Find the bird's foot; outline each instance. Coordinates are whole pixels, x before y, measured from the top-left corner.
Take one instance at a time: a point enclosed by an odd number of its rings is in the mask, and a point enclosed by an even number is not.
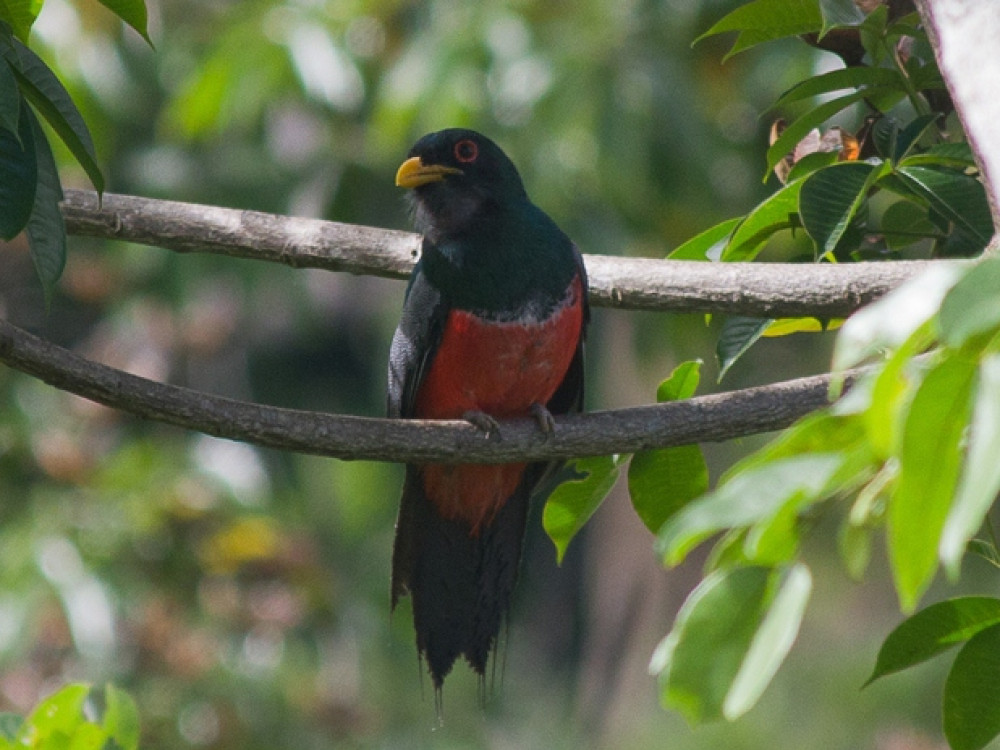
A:
[[[543,405],[536,402],[531,405],[530,411],[540,430],[544,435],[546,439],[550,439],[554,435],[556,427],[555,420],[550,411]]]
[[[487,439],[500,438],[499,424],[495,418],[484,412],[479,410],[468,410],[462,416],[463,419],[482,431]]]

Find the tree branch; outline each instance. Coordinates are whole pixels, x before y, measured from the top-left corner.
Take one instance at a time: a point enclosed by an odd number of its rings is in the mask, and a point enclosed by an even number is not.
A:
[[[339,458],[402,462],[467,462],[496,463],[602,455],[728,439],[780,429],[827,402],[830,375],[803,378],[765,386],[668,403],[559,417],[555,435],[546,439],[531,419],[502,422],[500,439],[486,439],[482,432],[465,422],[365,418],[300,411],[237,401],[145,379],[86,359],[0,320],[0,361],[61,389],[137,416],[255,445]]]
[[[100,206],[95,192],[67,190],[63,210],[68,231],[72,234],[124,240],[185,252],[203,252],[282,263],[296,267],[309,267],[394,278],[407,277],[419,253],[420,238],[412,233],[242,210],[105,193]],[[586,262],[591,285],[591,304],[623,309],[734,314],[765,317],[843,317],[880,296],[926,267],[930,261],[835,264],[730,264],[587,255]]]

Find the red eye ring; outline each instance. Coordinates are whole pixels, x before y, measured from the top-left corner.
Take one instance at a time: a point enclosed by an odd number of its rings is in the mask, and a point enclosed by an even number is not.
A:
[[[454,147],[454,155],[457,161],[464,163],[470,163],[475,161],[478,157],[478,145],[472,140],[468,139],[464,139],[457,142]]]

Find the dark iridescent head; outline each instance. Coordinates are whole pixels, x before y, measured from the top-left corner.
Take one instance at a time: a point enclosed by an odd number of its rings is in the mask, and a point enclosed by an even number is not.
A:
[[[422,232],[444,235],[463,231],[484,212],[507,202],[525,198],[523,183],[514,165],[494,142],[475,131],[463,129],[448,129],[425,135],[414,145],[396,174],[396,186],[413,189],[415,209],[415,223]]]

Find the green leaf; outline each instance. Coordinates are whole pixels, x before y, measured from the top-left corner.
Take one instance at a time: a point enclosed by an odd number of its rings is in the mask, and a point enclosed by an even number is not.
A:
[[[820,0],[820,6],[823,22],[821,37],[833,28],[858,26],[866,20],[866,16],[858,7],[854,0]]]
[[[17,742],[30,747],[42,748],[55,747],[69,747],[69,741],[87,721],[83,711],[83,705],[89,694],[90,686],[85,684],[71,684],[64,687],[37,705],[25,720],[17,735]]]
[[[978,633],[969,640],[957,655],[945,683],[943,706],[943,726],[945,735],[952,750],[979,750],[988,744],[1000,731],[1000,682],[995,678],[1000,671],[1000,626],[995,625]]]
[[[14,42],[19,63],[13,69],[21,91],[57,133],[83,168],[98,192],[103,192],[104,180],[97,162],[93,142],[86,124],[67,91],[55,75],[40,58],[25,46]]]
[[[0,712],[0,736],[7,740],[14,740],[18,732],[24,721],[23,717],[17,714],[8,712]]]
[[[17,135],[21,104],[21,96],[14,74],[6,60],[0,57],[0,129],[3,129],[16,136]]]
[[[63,194],[55,161],[40,124],[29,109],[28,114],[31,125],[37,159],[37,185],[33,208],[26,230],[31,256],[43,288],[47,305],[51,302],[52,293],[65,265],[66,255],[66,233],[60,206]]]
[[[699,261],[712,260],[719,260],[728,238],[736,226],[742,221],[742,217],[737,217],[720,223],[700,233],[682,244],[669,253],[667,257],[674,260],[695,260]]]
[[[722,261],[743,261],[752,260],[770,237],[778,231],[798,226],[798,215],[799,193],[804,181],[791,182],[755,207],[735,229],[722,255]]]
[[[29,220],[34,202],[38,176],[35,149],[27,108],[22,108],[19,127],[19,139],[5,129],[0,129],[0,238],[9,240],[21,232]]]
[[[706,577],[689,596],[681,608],[671,631],[656,648],[650,663],[650,672],[659,676],[661,702],[665,707],[678,710],[691,724],[722,718],[726,697],[757,631],[765,604],[771,576],[769,568],[745,567],[714,572]]]
[[[99,2],[108,8],[134,29],[152,46],[147,30],[147,12],[145,0],[99,0]]]
[[[109,683],[104,688],[104,696],[105,710],[102,724],[105,732],[109,738],[115,742],[120,750],[138,750],[140,737],[140,721],[138,711],[131,695]]]
[[[797,565],[787,570],[758,567],[745,567],[716,571],[707,576],[684,603],[670,632],[657,647],[650,661],[650,672],[658,675],[663,706],[680,711],[690,723],[697,723],[722,718],[735,719],[752,707],[768,684],[794,641],[811,587],[811,578],[805,566]]]
[[[947,345],[957,348],[963,346],[973,338],[989,334],[1000,327],[1000,258],[992,256],[976,264],[955,284],[942,301],[937,321],[941,337]]]
[[[961,460],[960,441],[968,419],[971,389],[976,370],[974,360],[953,355],[944,357],[928,371],[912,400],[906,419],[899,458],[900,470],[889,505],[887,530],[890,562],[901,605],[906,612],[912,610],[933,577],[937,567],[937,550],[956,486]]]
[[[835,165],[816,171],[804,180],[799,199],[799,211],[804,227],[817,245],[817,254],[821,257],[835,248],[857,212],[879,170],[874,165],[861,162],[849,162]]]
[[[939,263],[905,282],[888,294],[849,317],[838,333],[833,356],[833,371],[840,372],[856,365],[885,349],[893,349],[900,346],[918,329],[936,314],[948,290],[962,277],[964,270],[962,265]]]
[[[770,109],[774,110],[784,107],[791,103],[815,96],[841,90],[865,87],[903,87],[902,76],[895,69],[858,66],[836,70],[808,78],[784,92]]]
[[[811,109],[786,127],[780,136],[768,149],[765,175],[771,171],[777,162],[793,151],[798,143],[814,128],[818,126],[845,108],[863,99],[869,92],[865,90],[860,90],[823,103]]]
[[[617,480],[624,457],[601,456],[576,460],[573,464],[574,471],[582,476],[564,482],[557,487],[548,498],[543,511],[543,528],[556,546],[557,560],[561,562],[571,541],[597,509]]]
[[[901,166],[937,166],[962,171],[976,168],[975,162],[970,145],[964,141],[956,143],[949,143],[935,144],[923,152],[909,154],[900,162]]]
[[[985,246],[993,234],[992,220],[983,185],[975,178],[960,171],[920,166],[900,166],[897,172],[914,192],[926,199],[933,208],[949,220],[969,233]]]
[[[886,26],[888,19],[888,6],[880,3],[873,11],[868,14],[865,20],[859,27],[859,36],[865,50],[871,59],[871,65],[878,66],[886,56],[887,52],[885,41]]]
[[[670,376],[660,383],[657,390],[657,402],[673,401],[691,398],[694,394],[700,381],[700,369],[703,361],[698,359],[684,362],[675,367]]]
[[[897,163],[906,158],[917,145],[926,132],[932,128],[937,123],[941,116],[938,112],[917,117],[898,133],[892,159]]]
[[[755,0],[733,10],[696,39],[694,44],[707,37],[733,31],[738,32],[738,37],[724,59],[731,57],[739,52],[761,43],[785,37],[820,31],[823,23],[817,0]]]
[[[954,502],[946,520],[940,543],[940,557],[952,578],[957,579],[961,562],[966,546],[981,526],[1000,489],[1000,425],[1000,354],[992,354],[980,361],[978,383],[975,393],[971,424],[968,437],[967,456]]]
[[[885,209],[879,223],[879,229],[883,236],[888,247],[896,250],[904,248],[928,237],[933,237],[937,235],[938,231],[928,218],[927,209],[909,200],[897,200]]]
[[[875,376],[870,395],[870,404],[863,417],[869,442],[876,456],[884,461],[899,453],[903,428],[904,406],[912,394],[915,378],[911,372],[912,358],[930,342],[929,324],[925,324],[894,351]]]
[[[866,686],[883,676],[903,670],[925,661],[962,642],[966,641],[979,632],[1000,622],[1000,600],[992,597],[970,596],[942,601],[929,606],[905,620],[890,633],[881,646],[873,672],[866,682]]]
[[[812,587],[811,573],[804,564],[798,563],[788,570],[753,638],[737,673],[726,695],[722,710],[724,717],[731,722],[754,706],[787,655],[797,636]]]
[[[843,323],[843,319],[822,320],[812,317],[804,317],[800,318],[782,318],[774,319],[764,332],[763,336],[768,338],[785,336],[797,333],[818,333],[839,328]]]
[[[643,523],[655,534],[666,520],[708,489],[708,470],[699,445],[688,445],[636,453],[630,462],[628,474],[628,486],[632,504]],[[701,360],[681,363],[658,388],[657,397],[659,402],[691,398],[699,383]]]
[[[819,151],[808,154],[800,158],[792,167],[787,176],[786,184],[806,177],[818,170],[830,165],[837,163],[840,157],[840,150],[832,151]]]
[[[22,41],[27,42],[32,27],[43,4],[43,0],[0,0],[0,21],[8,23],[15,34]]]
[[[667,565],[677,565],[694,546],[718,531],[751,524],[771,517],[787,504],[801,507],[822,498],[846,459],[839,454],[818,453],[779,459],[755,466],[731,477],[725,482],[669,519],[659,533],[655,549]]]
[[[840,528],[838,535],[838,551],[851,579],[858,582],[862,580],[870,562],[872,549],[872,530],[866,526],[856,525],[845,521]]]
[[[716,353],[720,367],[718,378],[719,383],[739,358],[760,338],[774,321],[773,319],[741,316],[729,316],[724,320],[716,347]]]

